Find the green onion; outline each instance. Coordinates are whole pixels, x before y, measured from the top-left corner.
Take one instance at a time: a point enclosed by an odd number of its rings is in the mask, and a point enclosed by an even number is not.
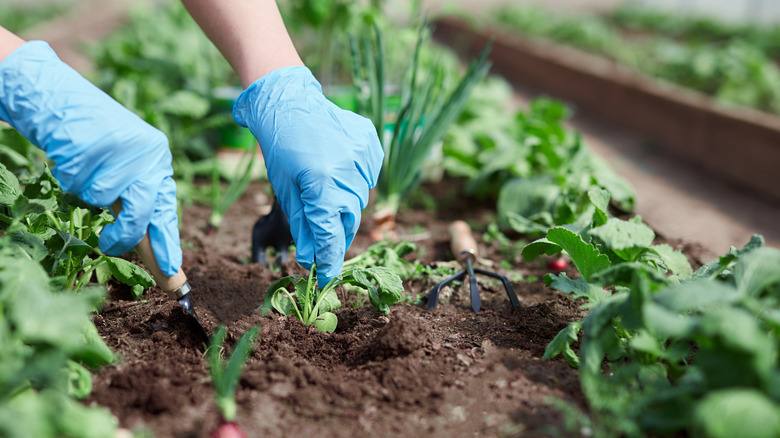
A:
[[[385,71],[382,34],[378,26],[374,26],[374,38],[364,37],[360,42],[351,36],[350,41],[353,60],[353,78],[358,94],[358,111],[367,115],[373,122],[380,137],[385,154],[385,159],[377,187],[376,211],[384,211],[393,216],[397,213],[400,203],[421,181],[421,169],[432,148],[441,138],[463,108],[475,84],[484,78],[490,66],[487,57],[493,42],[488,44],[477,59],[471,63],[455,89],[448,94],[444,88],[445,73],[439,64],[423,72],[420,66],[420,51],[430,32],[424,19],[419,29],[417,41],[411,62],[406,71],[401,91],[401,108],[391,135],[385,135],[384,105]]]

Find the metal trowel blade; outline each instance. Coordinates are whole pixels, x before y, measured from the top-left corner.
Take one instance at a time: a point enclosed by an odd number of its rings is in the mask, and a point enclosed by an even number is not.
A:
[[[194,307],[188,293],[177,300],[178,304],[191,316],[192,316],[197,323],[197,325],[200,329],[201,334],[204,336],[204,339],[208,340],[209,338],[208,334],[202,324],[195,311]]]

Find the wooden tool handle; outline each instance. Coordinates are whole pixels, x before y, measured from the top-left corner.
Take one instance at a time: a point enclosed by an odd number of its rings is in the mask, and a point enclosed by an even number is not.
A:
[[[187,292],[176,294],[187,282],[187,278],[181,267],[174,276],[169,277],[163,273],[159,267],[153,250],[151,245],[148,230],[140,242],[135,248],[145,266],[150,272],[158,286],[167,294],[173,298],[179,298]],[[117,199],[111,207],[115,216],[118,216],[122,210],[122,206],[121,199]]]
[[[451,249],[453,253],[461,262],[465,262],[465,258],[472,258],[474,261],[477,257],[477,244],[472,235],[471,230],[468,224],[461,220],[459,220],[452,223],[449,228],[451,239]]]

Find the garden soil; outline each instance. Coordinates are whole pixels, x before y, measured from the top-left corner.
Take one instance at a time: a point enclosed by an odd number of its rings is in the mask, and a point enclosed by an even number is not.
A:
[[[547,271],[540,262],[526,263],[475,233],[480,252],[479,266],[509,275],[523,308],[514,312],[500,283],[480,278],[482,309],[478,314],[470,310],[467,286],[449,289],[433,312],[426,309],[424,296],[439,279],[425,276],[404,283],[410,302],[394,306],[389,316],[383,316],[368,305],[361,305],[355,292],[339,291],[343,307],[335,312],[339,320],[335,333],[327,334],[305,327],[296,319],[273,314],[262,316],[257,310],[270,283],[284,275],[306,273],[294,260],[274,269],[249,262],[251,228],[258,216],[268,210],[267,186],[256,182],[242,199],[232,207],[216,235],[206,234],[207,207],[185,207],[182,219],[183,266],[193,288],[192,298],[200,318],[210,333],[220,324],[227,326],[229,344],[254,325],[260,325],[260,337],[250,357],[237,390],[238,423],[252,437],[314,436],[325,437],[370,436],[382,437],[549,436],[579,435],[565,427],[567,418],[551,403],[556,399],[582,410],[586,409],[576,370],[559,358],[547,362],[541,359],[547,344],[566,324],[583,316],[582,304],[544,286],[541,278]],[[131,301],[127,288],[111,284],[109,300],[94,319],[101,336],[120,356],[118,363],[100,369],[95,376],[93,393],[84,403],[105,406],[117,416],[122,427],[153,432],[156,437],[204,437],[219,424],[202,341],[192,319],[154,287],[137,301]],[[494,208],[464,198],[457,182],[428,186],[428,199],[436,199],[437,211],[415,208],[403,211],[398,223],[401,236],[416,242],[422,264],[433,266],[452,264],[447,227],[455,219],[465,219],[478,231],[494,220]],[[347,256],[356,255],[369,246],[370,219],[366,219]],[[700,247],[680,242],[666,242],[684,250],[696,265]]]

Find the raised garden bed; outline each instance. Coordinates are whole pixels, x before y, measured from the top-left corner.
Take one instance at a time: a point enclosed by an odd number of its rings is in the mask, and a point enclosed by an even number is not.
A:
[[[780,188],[777,184],[776,163],[780,162],[780,118],[754,110],[723,105],[700,93],[646,77],[604,58],[551,42],[527,39],[517,35],[491,29],[475,30],[464,20],[446,17],[435,24],[435,38],[470,56],[474,56],[490,38],[496,39],[491,55],[494,70],[516,84],[543,90],[547,94],[573,103],[582,111],[604,118],[646,137],[671,154],[718,175],[722,179],[774,199],[780,199]]]

